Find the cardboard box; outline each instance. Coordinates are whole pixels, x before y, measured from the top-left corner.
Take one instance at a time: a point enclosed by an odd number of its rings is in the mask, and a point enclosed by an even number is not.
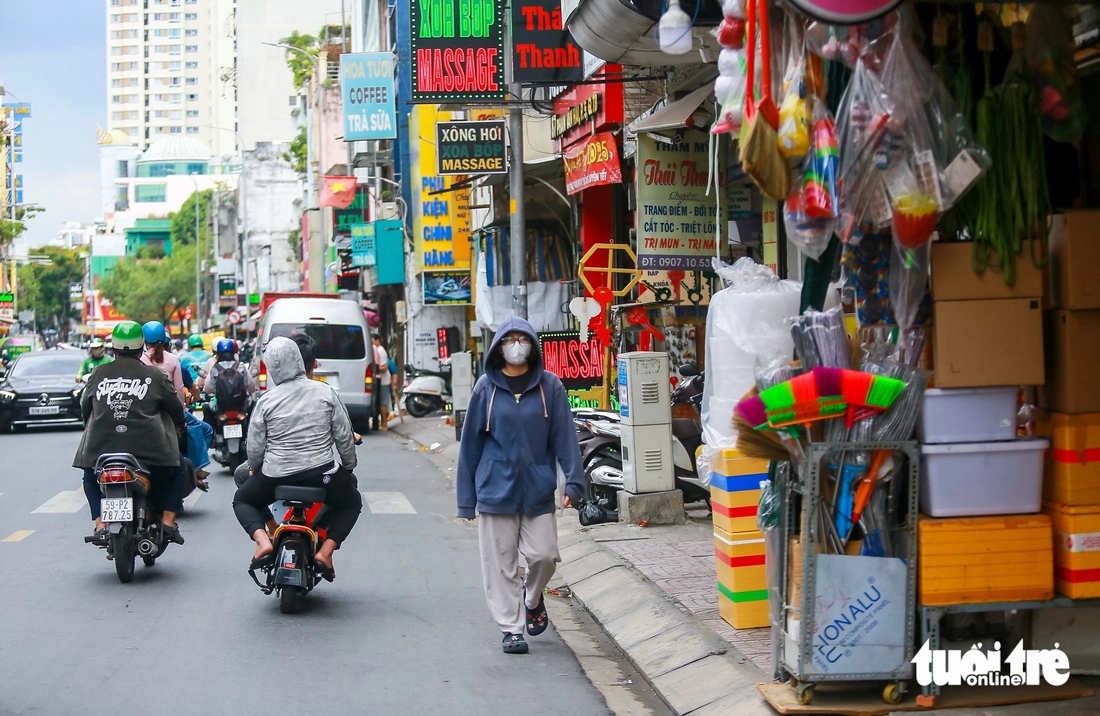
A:
[[[1100,283],[1096,279],[1095,268],[1100,265],[1100,210],[1079,210],[1054,215],[1049,239],[1050,253],[1051,298],[1053,307],[1074,310],[1100,309]]]
[[[1072,310],[1057,309],[1045,312],[1046,360],[1047,383],[1039,393],[1041,406],[1053,412],[1071,414],[1100,412],[1100,310]]]
[[[1048,502],[1044,506],[1044,512],[1050,516],[1053,529],[1055,576],[1055,585],[1058,593],[1074,599],[1087,599],[1100,598],[1100,506],[1068,506]]]
[[[981,273],[976,273],[972,268],[973,242],[934,242],[931,249],[932,296],[937,301],[972,300],[1016,298],[1039,298],[1043,296],[1043,271],[1035,267],[1026,253],[1018,257],[1016,263],[1016,279],[1014,285],[1005,285],[1003,270],[991,266]]]
[[[1018,299],[935,301],[934,339],[936,388],[957,388],[1044,384],[1043,324],[1040,298]]]

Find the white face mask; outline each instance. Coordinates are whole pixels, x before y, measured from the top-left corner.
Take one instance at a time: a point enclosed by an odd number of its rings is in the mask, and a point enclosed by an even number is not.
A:
[[[531,344],[522,344],[517,342],[509,345],[502,345],[502,353],[505,359],[509,364],[516,365],[520,365],[526,363],[531,351]]]

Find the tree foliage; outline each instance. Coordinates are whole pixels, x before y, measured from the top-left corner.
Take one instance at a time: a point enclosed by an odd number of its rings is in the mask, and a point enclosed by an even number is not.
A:
[[[82,284],[84,279],[85,263],[78,250],[47,246],[35,250],[37,255],[47,256],[48,262],[32,263],[18,270],[19,301],[21,310],[34,310],[39,328],[52,327],[67,340],[70,319],[81,319],[80,303],[74,308],[69,292],[70,284]]]
[[[44,207],[34,206],[20,206],[17,207],[14,219],[7,217],[0,217],[0,246],[5,245],[16,239],[26,231],[26,221],[32,218],[37,214],[45,211]]]
[[[170,215],[172,221],[170,236],[173,247],[194,244],[195,238],[195,194],[193,194],[185,201],[178,212]],[[213,205],[214,190],[208,189],[199,193],[199,216],[200,232],[204,231],[210,220],[210,215]],[[204,233],[200,238],[205,237]]]
[[[308,146],[307,128],[304,126],[299,127],[298,132],[294,139],[290,143],[288,152],[284,153],[283,158],[290,163],[293,169],[300,174],[305,174],[307,170]]]
[[[128,257],[116,265],[111,273],[101,280],[100,289],[122,315],[142,323],[151,320],[158,320],[167,325],[176,311],[195,302],[195,249],[193,245],[174,245],[172,255],[162,259]]]
[[[292,72],[295,89],[300,90],[307,84],[314,70],[314,63],[298,52],[286,50],[285,56],[288,67]],[[293,31],[291,35],[279,40],[279,44],[288,45],[304,51],[314,58],[318,57],[317,37]]]

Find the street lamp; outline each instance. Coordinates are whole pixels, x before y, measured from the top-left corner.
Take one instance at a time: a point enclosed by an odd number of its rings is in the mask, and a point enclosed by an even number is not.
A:
[[[246,297],[246,312],[251,314],[251,306],[249,302],[250,290],[250,277],[248,265],[249,249],[249,228],[246,199],[245,194],[246,164],[244,156],[245,143],[241,134],[235,130],[213,125],[203,125],[209,128],[233,133],[237,139],[238,149],[242,163],[238,190],[240,199],[241,219],[243,229],[240,245],[243,284]]]
[[[201,295],[201,266],[199,246],[199,188],[195,173],[188,174],[194,185],[194,193],[193,208],[195,215],[195,228],[194,241],[196,258],[195,261],[195,289],[196,295],[195,300],[197,316],[193,317],[198,319],[200,331],[202,326]]]

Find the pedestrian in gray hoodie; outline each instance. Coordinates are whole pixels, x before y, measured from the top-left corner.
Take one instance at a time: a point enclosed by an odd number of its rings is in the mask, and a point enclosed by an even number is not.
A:
[[[471,519],[478,517],[481,560],[487,601],[491,615],[504,634],[504,653],[527,653],[528,646],[523,637],[524,626],[532,637],[542,633],[549,624],[542,593],[559,563],[554,497],[557,484],[557,463],[567,476],[563,506],[578,502],[583,494],[583,478],[578,441],[565,389],[558,377],[544,370],[535,331],[527,321],[512,316],[502,323],[485,358],[485,371],[472,391],[462,432],[457,477],[458,517]],[[527,561],[526,580],[519,578],[518,557],[521,552]]]
[[[299,347],[290,339],[278,336],[265,345],[263,357],[272,384],[253,408],[247,442],[247,452],[253,475],[235,492],[233,507],[238,520],[257,545],[252,567],[257,569],[273,558],[273,546],[265,527],[265,510],[274,500],[274,490],[279,485],[318,487],[326,490],[325,504],[331,508],[327,538],[315,557],[320,575],[330,580],[335,576],[332,566],[332,554],[348,536],[362,510],[362,498],[352,471],[356,465],[354,438],[348,414],[333,390],[324,384],[308,379]],[[339,464],[332,458],[335,446]]]

